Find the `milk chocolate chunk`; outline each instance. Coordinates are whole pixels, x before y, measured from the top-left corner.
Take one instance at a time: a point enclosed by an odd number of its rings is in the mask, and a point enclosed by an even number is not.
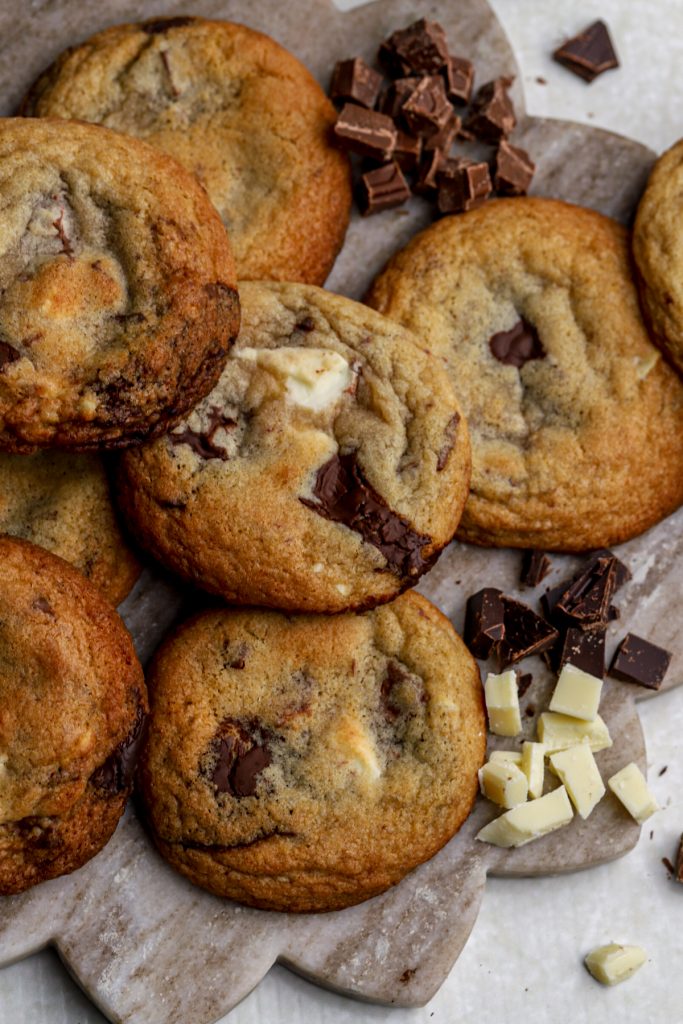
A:
[[[681,835],[675,865],[675,869],[673,875],[675,881],[679,883],[683,884],[683,835]]]
[[[632,682],[649,689],[658,690],[661,686],[672,657],[670,652],[630,632],[621,642],[613,659],[610,669],[610,675],[625,682]]]
[[[522,565],[521,582],[528,587],[536,587],[547,575],[551,570],[551,564],[549,558],[544,552],[537,550],[530,550],[524,553]]]
[[[108,794],[114,795],[125,791],[132,785],[135,767],[139,750],[143,739],[147,717],[142,706],[139,702],[134,723],[129,735],[121,741],[109,757],[91,776],[90,783],[96,788]]]
[[[561,645],[558,649],[559,653],[556,668],[558,672],[568,663],[595,677],[603,679],[605,671],[605,644],[606,628],[601,626],[588,630],[572,627],[567,629]]]
[[[589,83],[605,71],[618,67],[619,62],[607,26],[602,20],[597,20],[577,35],[565,41],[553,54],[554,59]]]
[[[390,509],[384,500],[366,479],[354,453],[341,455],[336,454],[318,470],[313,488],[314,500],[300,498],[303,504],[325,518],[343,524],[359,534],[365,542],[377,548],[385,557],[388,569],[401,578],[417,578],[432,564],[436,557],[434,553],[424,555],[422,550],[432,543],[431,538],[416,531],[408,521]]]
[[[472,62],[463,58],[450,56],[442,69],[446,87],[446,92],[451,103],[465,106],[470,102],[474,78],[474,67]]]
[[[440,212],[444,214],[465,212],[481,205],[491,192],[492,188],[488,164],[484,162],[475,163],[463,160],[449,161],[440,169],[437,176],[438,186],[437,206]]]
[[[420,164],[417,178],[413,186],[413,191],[419,195],[430,196],[436,193],[438,187],[437,182],[437,177],[444,160],[442,150],[436,149],[435,150],[426,152]]]
[[[393,159],[381,167],[377,168],[362,175],[359,184],[358,200],[361,213],[366,216],[401,205],[411,196],[410,188],[397,162]]]
[[[514,79],[501,77],[487,83],[481,87],[474,102],[470,116],[465,125],[478,139],[486,142],[495,143],[508,136],[515,126],[516,120],[513,103],[507,91]]]
[[[394,77],[415,73],[428,75],[436,73],[447,61],[449,54],[444,30],[439,24],[422,18],[404,29],[396,31],[380,45],[379,57]]]
[[[421,137],[411,135],[399,129],[397,135],[397,139],[393,156],[395,161],[403,171],[413,171],[419,166],[423,145]]]
[[[362,58],[358,57],[338,62],[335,66],[330,84],[330,97],[334,100],[342,100],[356,103],[369,109],[373,109],[377,101],[383,80],[382,75],[366,63]]]
[[[519,369],[532,360],[544,358],[546,354],[535,327],[523,317],[509,330],[496,333],[489,340],[490,349],[494,357],[503,364],[513,366]]]
[[[451,452],[455,444],[460,421],[460,415],[456,412],[449,420],[444,433],[444,442],[438,453],[436,466],[437,472],[443,471],[446,466]]]
[[[443,79],[438,76],[424,76],[403,105],[401,112],[403,118],[412,132],[416,134],[430,135],[441,130],[452,119],[453,110],[446,95]]]
[[[383,161],[391,157],[396,143],[397,129],[392,119],[380,112],[369,110],[352,103],[346,103],[338,116],[334,129],[334,135],[343,148],[360,155]]]
[[[20,352],[7,342],[0,340],[0,372],[6,366],[16,361],[21,358]]]
[[[237,421],[232,417],[228,415],[219,407],[215,406],[210,409],[206,428],[202,431],[195,431],[188,427],[179,432],[173,432],[166,436],[173,445],[187,445],[201,458],[207,460],[216,458],[226,461],[229,457],[227,450],[215,442],[214,438],[219,429],[229,429],[237,426]]]
[[[392,83],[383,95],[380,101],[379,110],[386,115],[395,120],[399,118],[404,104],[412,94],[420,81],[419,77],[414,76],[398,79]]]
[[[253,795],[256,789],[259,773],[271,763],[271,755],[265,738],[256,727],[248,730],[243,724],[229,717],[221,723],[214,745],[216,756],[216,762],[211,776],[211,780],[217,792],[229,794],[238,798]],[[251,732],[257,732],[257,738]]]
[[[464,632],[465,642],[474,656],[483,659],[488,658],[494,645],[503,639],[505,631],[504,622],[504,609],[502,601],[502,592],[495,588],[485,588],[472,595],[467,599]]]
[[[525,150],[513,146],[504,139],[499,144],[495,159],[494,187],[497,192],[503,195],[513,196],[526,195],[535,171],[535,165]]]
[[[504,632],[503,636],[495,645],[494,652],[500,668],[503,668],[533,654],[539,654],[549,649],[557,642],[559,635],[557,630],[534,612],[530,607],[502,594]]]
[[[461,128],[461,120],[458,116],[451,112],[448,119],[442,128],[428,135],[424,136],[424,150],[428,151],[437,149],[445,153],[449,152]]]

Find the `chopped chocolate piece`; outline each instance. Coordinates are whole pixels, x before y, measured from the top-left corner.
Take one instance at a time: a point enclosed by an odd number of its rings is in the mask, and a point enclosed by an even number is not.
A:
[[[615,654],[608,674],[623,681],[635,683],[649,689],[658,690],[661,686],[672,657],[670,652],[630,632],[622,640]]]
[[[436,192],[438,187],[437,182],[437,176],[443,162],[443,153],[439,150],[434,150],[426,153],[420,165],[417,179],[413,187],[413,191],[418,194],[428,196]]]
[[[461,128],[461,119],[452,112],[448,120],[442,128],[424,137],[424,147],[425,151],[437,149],[445,153],[449,152]]]
[[[393,155],[394,159],[401,169],[405,171],[411,171],[415,169],[419,166],[422,150],[422,141],[420,137],[416,137],[404,132],[399,129],[397,135],[397,140]]]
[[[555,671],[560,672],[565,664],[569,663],[597,678],[603,678],[605,670],[605,627],[598,627],[588,630],[571,627],[566,630]]]
[[[517,681],[518,696],[519,698],[523,697],[529,688],[533,681],[533,675],[530,673],[523,673],[518,676]]]
[[[420,81],[420,77],[409,77],[398,79],[391,84],[382,97],[380,102],[379,109],[381,112],[395,120],[400,116],[404,104],[412,94]]]
[[[504,139],[499,144],[495,159],[494,187],[497,192],[503,195],[517,196],[526,194],[533,177],[535,169],[535,165],[526,151],[513,146]]]
[[[553,621],[586,628],[605,624],[609,619],[609,611],[615,587],[616,570],[613,557],[606,555],[590,560],[586,567],[575,576],[559,597],[551,611]]]
[[[335,66],[330,84],[330,97],[334,100],[340,100],[353,102],[369,109],[373,109],[377,101],[383,80],[382,75],[366,63],[362,58],[359,57],[338,62]]]
[[[619,62],[606,24],[601,20],[597,20],[577,35],[565,41],[553,54],[554,59],[589,83],[605,71],[619,66]]]
[[[496,142],[510,134],[516,123],[513,103],[507,91],[514,79],[508,78],[498,78],[483,85],[478,92],[469,117],[465,125],[477,138],[487,142]]]
[[[494,357],[503,364],[521,368],[529,361],[544,358],[546,354],[535,327],[523,317],[509,331],[502,331],[495,334],[489,340],[490,349]]]
[[[203,431],[195,431],[188,427],[180,432],[172,432],[166,436],[172,445],[186,444],[201,458],[207,460],[218,458],[226,462],[229,457],[228,450],[214,442],[215,435],[219,429],[227,429],[237,426],[237,421],[224,413],[219,406],[214,406],[209,411],[208,423]]]
[[[467,59],[450,56],[442,70],[445,80],[447,96],[452,103],[459,105],[466,105],[470,102],[474,78],[474,65]]]
[[[679,883],[683,883],[683,834],[680,840],[676,859],[674,875],[674,880]]]
[[[484,162],[476,163],[468,161],[449,161],[437,174],[438,188],[437,204],[440,212],[445,214],[465,212],[481,205],[490,194],[492,189],[488,164]]]
[[[272,762],[266,735],[252,722],[249,730],[236,720],[228,718],[220,726],[214,744],[217,759],[211,776],[211,780],[217,792],[226,793],[239,798],[254,795],[256,788],[258,774]]]
[[[401,205],[411,196],[410,188],[397,162],[393,160],[380,167],[363,174],[360,179],[358,200],[361,213],[366,216]]]
[[[437,472],[441,472],[446,467],[449,456],[454,446],[460,421],[460,414],[454,413],[447,423],[444,433],[445,438],[444,443],[438,453],[436,466]]]
[[[386,720],[392,723],[402,715],[409,715],[415,711],[420,704],[426,703],[427,699],[422,679],[411,671],[401,662],[392,658],[387,664],[386,675],[381,684],[380,691],[380,701]]]
[[[531,587],[536,587],[548,574],[551,570],[551,563],[549,558],[544,552],[537,550],[531,550],[524,553],[522,564],[521,582],[526,586]]]
[[[312,317],[306,316],[304,319],[296,323],[295,328],[296,330],[304,333],[308,333],[312,332],[315,328],[315,322]]]
[[[130,732],[118,745],[106,760],[90,777],[90,784],[100,790],[113,795],[123,792],[132,785],[135,767],[138,754],[144,735],[147,718],[142,704],[138,702],[135,719]]]
[[[401,115],[412,132],[429,136],[443,129],[453,115],[453,109],[447,98],[443,79],[438,76],[426,76],[421,80],[402,106]]]
[[[553,646],[557,641],[559,634],[557,630],[534,612],[531,608],[522,603],[503,595],[501,599],[504,611],[504,634],[501,640],[496,642],[494,652],[501,669],[515,663],[525,657],[534,654],[539,654]]]
[[[404,29],[396,31],[380,45],[379,56],[394,78],[411,73],[426,74],[434,74],[445,64],[449,56],[445,33],[443,29],[438,23],[420,19]]]
[[[318,470],[313,487],[314,500],[299,498],[303,504],[328,520],[342,523],[360,535],[364,541],[376,547],[386,559],[388,570],[405,579],[416,578],[430,566],[436,557],[436,551],[425,556],[422,550],[432,544],[431,538],[417,532],[407,520],[393,511],[365,478],[354,452],[343,455],[336,454]]]
[[[599,549],[591,555],[591,564],[601,558],[607,558],[612,560],[615,574],[615,585],[614,589],[615,593],[627,582],[631,579],[631,573],[627,566],[622,562],[608,549]]]
[[[0,371],[6,366],[16,361],[21,358],[20,352],[7,342],[0,340]]]
[[[465,642],[474,656],[478,658],[485,659],[489,657],[493,645],[501,640],[504,635],[504,609],[502,601],[502,592],[495,588],[484,588],[467,599],[464,632]]]
[[[397,129],[391,118],[379,112],[368,110],[355,104],[346,103],[338,116],[334,129],[335,137],[344,148],[360,155],[383,161],[391,157],[396,143]]]

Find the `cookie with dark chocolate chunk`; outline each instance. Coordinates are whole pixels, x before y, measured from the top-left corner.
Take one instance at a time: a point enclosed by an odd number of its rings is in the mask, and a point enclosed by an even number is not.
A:
[[[444,845],[467,817],[477,792],[477,771],[485,756],[486,732],[479,673],[473,659],[447,619],[423,597],[412,592],[383,607],[363,614],[286,616],[272,611],[223,609],[207,612],[180,627],[157,655],[150,670],[151,716],[139,773],[151,833],[162,856],[189,880],[221,896],[266,909],[303,912],[332,910],[358,903],[387,889]],[[242,649],[242,668],[233,667],[233,653]]]

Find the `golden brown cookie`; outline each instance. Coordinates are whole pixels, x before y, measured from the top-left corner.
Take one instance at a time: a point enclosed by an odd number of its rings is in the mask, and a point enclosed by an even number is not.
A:
[[[633,233],[633,253],[638,273],[641,297],[645,313],[657,339],[679,370],[683,373],[683,139],[661,156],[654,166],[638,208]]]
[[[391,261],[370,289],[369,304],[415,331],[445,361],[469,425],[473,460],[471,491],[459,530],[460,538],[480,544],[580,551],[612,545],[642,532],[677,508],[683,500],[683,386],[652,344],[643,325],[630,272],[626,230],[594,211],[547,199],[495,200],[465,215],[442,219],[419,235]]]
[[[150,672],[151,715],[148,736],[141,758],[141,783],[153,837],[163,856],[189,879],[215,893],[258,907],[292,911],[324,911],[359,903],[395,884],[410,870],[436,853],[463,823],[473,803],[487,739],[478,666],[444,616],[423,597],[412,592],[375,611],[359,615],[287,617],[276,612],[221,610],[204,613],[179,628],[156,657]]]
[[[83,576],[61,559],[27,542],[0,536],[2,580],[0,591],[0,895],[18,893],[40,882],[75,870],[96,854],[108,842],[125,807],[132,785],[133,767],[147,708],[144,678],[129,635],[115,611]]]
[[[156,435],[174,423],[214,385],[240,324],[233,263],[225,231],[201,186],[177,162],[144,143],[97,126],[57,120],[17,119],[0,120],[0,451],[29,452],[42,447],[96,448],[122,446]]]
[[[199,178],[226,225],[232,242],[240,278],[286,280],[323,284],[345,237],[351,203],[349,159],[330,144],[330,133],[335,120],[334,109],[313,77],[295,57],[269,37],[239,24],[184,16],[110,27],[62,54],[35,83],[20,109],[25,115],[68,117],[94,122],[142,138],[173,156]]]
[[[0,533],[24,539],[48,550],[74,565],[116,606],[126,597],[139,575],[140,564],[125,540],[112,503],[108,477],[102,458],[93,454],[77,454],[48,451],[29,456],[0,454]]]
[[[240,288],[243,316],[241,334],[216,388],[172,433],[152,444],[129,450],[122,459],[116,491],[135,537],[163,563],[188,580],[233,602],[299,610],[329,612],[374,606],[416,583],[453,536],[469,489],[469,440],[453,391],[439,362],[407,331],[363,305],[308,285],[242,282]]]

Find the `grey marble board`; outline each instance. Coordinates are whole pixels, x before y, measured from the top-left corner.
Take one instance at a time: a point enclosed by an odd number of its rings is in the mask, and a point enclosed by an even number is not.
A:
[[[80,871],[0,902],[0,963],[10,963],[52,942],[82,987],[111,1020],[131,1024],[208,1024],[224,1014],[254,987],[277,959],[319,984],[362,998],[405,1006],[424,1004],[442,983],[466,941],[477,914],[487,875],[534,875],[582,869],[623,855],[635,845],[640,830],[615,801],[605,798],[587,822],[576,820],[567,828],[521,849],[507,852],[474,842],[474,834],[495,811],[481,799],[463,829],[439,854],[390,891],[362,905],[336,914],[295,916],[256,911],[215,899],[173,873],[156,854],[131,808],[107,848]],[[334,61],[356,53],[371,58],[381,38],[420,15],[435,18],[445,26],[453,49],[475,60],[478,82],[518,69],[501,27],[483,0],[441,0],[416,5],[410,0],[383,0],[343,15],[325,0],[200,0],[183,4],[152,0],[36,0],[30,3],[5,1],[0,7],[0,113],[9,115],[34,76],[65,47],[112,23],[167,14],[193,13],[235,19],[268,32],[300,57],[326,86]],[[613,134],[572,123],[528,118],[518,80],[514,87],[520,122],[514,139],[530,150],[539,167],[533,191],[590,205],[627,222],[655,155],[645,147]],[[633,571],[633,580],[619,596],[623,619],[611,627],[611,647],[625,625],[676,651],[666,685],[683,682],[683,653],[677,639],[677,619],[683,609],[683,510],[618,551]],[[366,221],[356,215],[327,287],[358,298],[387,258],[428,221],[432,213],[420,199]],[[487,583],[518,593],[520,553],[477,549],[453,543],[420,587],[461,629],[466,596]],[[144,662],[172,621],[201,599],[148,569],[121,609]],[[642,691],[608,679],[601,709],[616,742],[596,757],[604,777],[631,759],[645,768],[645,751],[635,703]],[[554,682],[539,659],[528,660],[535,679],[522,704],[539,710],[546,704]],[[543,589],[572,568],[576,560],[559,556]],[[536,714],[524,715],[526,735],[533,735]],[[524,601],[538,595],[522,591]]]

